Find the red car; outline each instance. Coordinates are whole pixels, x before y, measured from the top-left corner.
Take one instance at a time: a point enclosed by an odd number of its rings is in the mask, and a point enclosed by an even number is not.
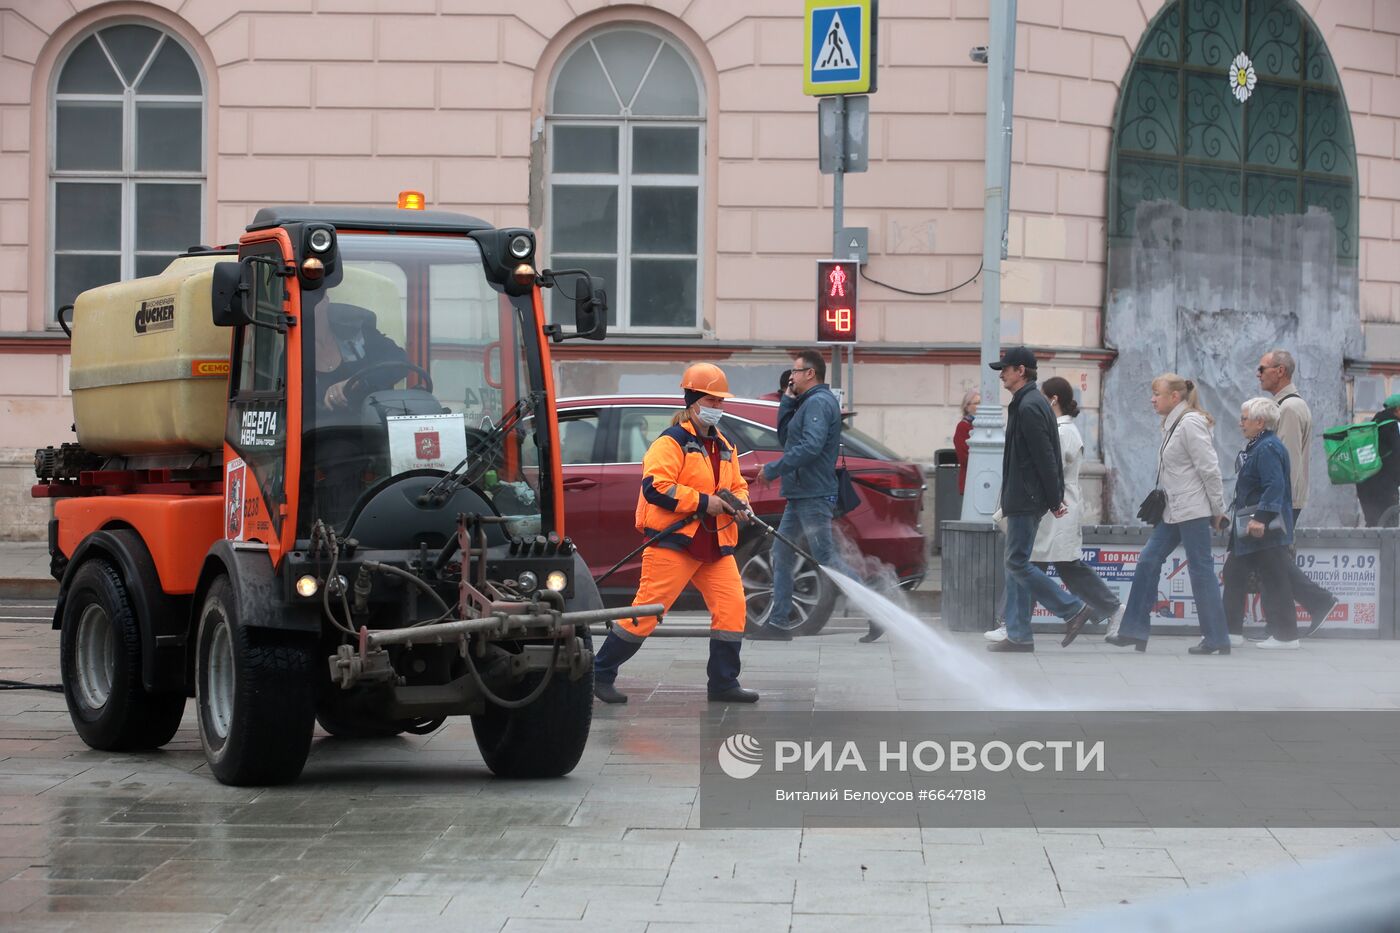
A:
[[[562,398],[558,403],[567,528],[597,578],[643,542],[634,524],[643,455],[684,404],[679,396],[613,396]],[[920,523],[924,482],[921,470],[860,431],[848,427],[843,430],[843,452],[862,504],[835,525],[865,556],[886,563],[905,588],[916,586],[926,572],[926,542]],[[720,428],[737,449],[742,474],[752,483],[762,465],[781,456],[782,446],[777,437],[777,402],[748,399],[728,399]],[[761,624],[770,610],[772,582],[768,537],[752,527],[742,531],[737,556],[744,582],[749,621]],[[813,634],[827,623],[837,598],[834,584],[801,558],[794,587],[794,633]],[[638,586],[641,558],[639,553],[599,585],[608,605],[626,605]],[[784,507],[778,481],[750,491],[755,513],[776,528]],[[691,590],[677,607],[702,605]]]

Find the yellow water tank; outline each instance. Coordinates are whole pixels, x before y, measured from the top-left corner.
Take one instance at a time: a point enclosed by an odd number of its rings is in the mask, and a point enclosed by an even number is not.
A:
[[[219,261],[236,261],[232,255],[208,254],[178,257],[159,275],[98,287],[78,295],[73,312],[70,381],[78,442],[91,451],[110,454],[144,454],[218,450],[223,446],[232,329],[214,326],[211,309],[212,266]]]

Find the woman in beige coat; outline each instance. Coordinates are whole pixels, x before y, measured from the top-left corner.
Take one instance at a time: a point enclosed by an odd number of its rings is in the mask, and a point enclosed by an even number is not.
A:
[[[1213,421],[1200,407],[1194,383],[1170,372],[1157,377],[1152,384],[1152,406],[1162,419],[1158,487],[1167,495],[1162,521],[1157,524],[1139,556],[1126,608],[1118,633],[1105,639],[1114,645],[1145,651],[1150,633],[1151,615],[1157,601],[1161,569],[1168,556],[1179,546],[1184,546],[1189,576],[1203,638],[1201,644],[1190,649],[1190,654],[1229,654],[1230,646],[1219,582],[1212,552],[1211,529],[1227,525],[1221,474],[1212,436]]]

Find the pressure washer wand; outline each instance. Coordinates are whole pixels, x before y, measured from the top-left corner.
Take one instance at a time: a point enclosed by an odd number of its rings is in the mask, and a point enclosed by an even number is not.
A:
[[[747,513],[748,519],[758,525],[763,532],[771,537],[781,540],[815,566],[820,567],[821,563],[805,549],[800,547],[789,538],[758,517],[740,500],[730,490],[722,490],[716,494],[738,513]]]

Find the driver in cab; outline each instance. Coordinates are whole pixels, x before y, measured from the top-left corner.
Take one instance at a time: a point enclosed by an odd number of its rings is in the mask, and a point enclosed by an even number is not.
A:
[[[377,329],[377,318],[374,312],[361,306],[322,299],[314,308],[315,342],[315,383],[319,407],[332,410],[346,410],[359,403],[370,393],[390,388],[405,375],[399,367],[377,365],[388,362],[406,362],[407,356],[404,350]],[[360,372],[367,372],[363,378],[357,379],[353,399],[347,395],[346,387]]]

